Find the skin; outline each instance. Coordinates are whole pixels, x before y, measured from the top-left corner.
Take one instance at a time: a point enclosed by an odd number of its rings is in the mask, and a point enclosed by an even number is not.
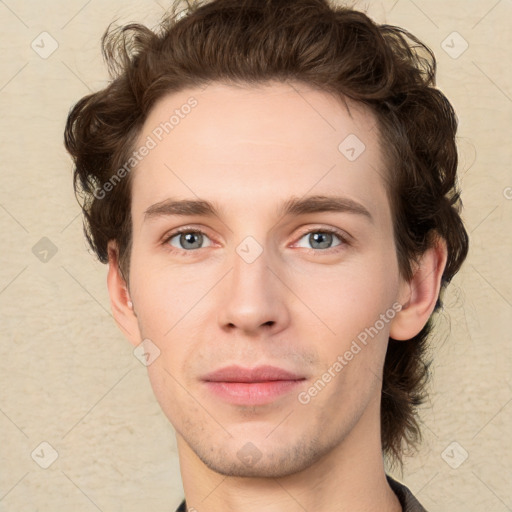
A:
[[[200,512],[241,511],[400,511],[402,507],[386,482],[380,440],[380,401],[383,364],[389,336],[407,340],[419,332],[433,311],[446,259],[445,245],[441,242],[424,254],[409,283],[400,276],[393,237],[391,213],[383,178],[386,172],[375,117],[361,105],[348,101],[346,105],[324,92],[296,84],[273,83],[258,87],[213,84],[205,89],[191,89],[166,96],[154,106],[139,137],[140,143],[193,95],[198,104],[137,166],[132,175],[133,242],[128,286],[119,272],[117,246],[111,241],[108,283],[114,316],[134,346],[149,338],[161,352],[147,370],[156,398],[175,429],[187,506]],[[212,394],[201,379],[205,374],[231,364],[252,368],[267,363],[305,376],[299,387],[265,405],[233,405]],[[366,328],[372,325],[395,304],[404,306],[306,405],[298,401],[298,394],[308,390]],[[278,211],[287,200],[317,195],[340,196],[363,206],[372,217],[349,211],[326,211],[283,216]],[[205,199],[218,206],[218,215],[145,215],[147,209],[168,199]],[[355,161],[349,161],[337,148],[349,134],[355,134],[367,147]],[[178,228],[201,230],[203,237],[193,248],[173,233]],[[320,246],[306,231],[323,234],[325,229],[338,229],[343,238],[327,237],[326,245]],[[236,250],[248,235],[256,241],[242,247],[258,257],[249,263]],[[260,459],[250,465],[238,455],[249,443]]]

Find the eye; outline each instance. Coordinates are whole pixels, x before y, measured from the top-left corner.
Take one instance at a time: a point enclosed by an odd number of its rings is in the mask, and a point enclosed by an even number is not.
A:
[[[211,242],[207,236],[200,231],[190,230],[184,230],[173,234],[168,237],[165,242],[175,248],[188,251],[201,248],[210,246]],[[203,245],[206,241],[207,245]]]
[[[297,247],[303,247],[316,250],[326,250],[341,245],[346,242],[345,238],[338,232],[334,230],[324,229],[318,229],[314,230],[310,230],[301,237],[297,243]],[[337,239],[338,243],[334,243]]]

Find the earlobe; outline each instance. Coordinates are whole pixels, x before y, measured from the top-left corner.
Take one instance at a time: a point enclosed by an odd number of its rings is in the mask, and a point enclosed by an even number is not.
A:
[[[135,346],[139,344],[141,340],[136,316],[128,287],[119,267],[119,254],[117,246],[114,241],[110,241],[108,245],[108,264],[107,285],[110,298],[111,307],[114,318],[119,327],[123,332],[127,339]]]
[[[442,276],[446,265],[447,255],[447,248],[444,239],[437,237],[434,243],[421,257],[410,281],[402,283],[401,289],[402,309],[394,318],[390,328],[390,337],[397,340],[404,340],[411,339],[420,332],[432,314],[439,296]]]

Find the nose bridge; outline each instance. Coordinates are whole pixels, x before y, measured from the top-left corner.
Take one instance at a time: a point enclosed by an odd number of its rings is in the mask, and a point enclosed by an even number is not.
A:
[[[219,314],[219,320],[222,326],[236,327],[242,330],[256,332],[264,326],[271,326],[275,329],[279,329],[287,320],[287,313],[283,295],[270,268],[270,255],[259,242],[252,237],[247,237],[236,247],[232,260],[232,270],[229,275],[223,291],[225,295]]]
[[[233,258],[233,270],[231,274],[230,290],[232,297],[242,301],[246,303],[246,308],[252,301],[258,301],[262,307],[262,302],[269,298],[271,287],[269,282],[270,274],[268,267],[269,252],[264,250],[263,246],[252,237],[246,237],[236,248]]]
[[[242,242],[237,248],[236,253],[233,258],[233,270],[231,277],[231,282],[232,292],[237,294],[242,297],[246,295],[260,294],[268,289],[268,256],[261,246],[260,250],[250,243]]]

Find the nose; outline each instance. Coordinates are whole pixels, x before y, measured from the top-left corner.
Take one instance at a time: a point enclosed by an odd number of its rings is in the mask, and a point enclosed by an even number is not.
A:
[[[290,319],[289,310],[287,306],[287,289],[276,276],[277,265],[273,263],[270,269],[267,253],[263,251],[254,261],[247,260],[235,252],[232,269],[223,281],[223,285],[219,291],[223,295],[219,301],[218,319],[220,327],[224,330],[239,331],[248,335],[256,336],[263,333],[267,334],[275,334],[286,328]]]

